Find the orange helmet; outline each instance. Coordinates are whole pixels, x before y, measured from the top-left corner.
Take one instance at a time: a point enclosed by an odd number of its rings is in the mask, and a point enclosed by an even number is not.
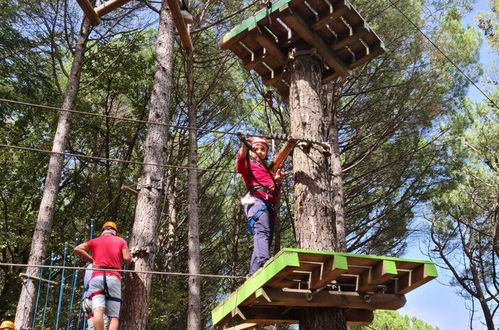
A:
[[[13,322],[9,321],[3,321],[0,326],[0,329],[15,329],[15,326]]]
[[[268,150],[268,143],[267,139],[263,137],[256,136],[251,139],[251,145],[253,146],[255,144],[261,144],[265,146]]]
[[[107,223],[106,221],[102,227],[103,231],[106,228],[112,228],[116,231],[118,231],[116,223],[112,221],[107,221]]]

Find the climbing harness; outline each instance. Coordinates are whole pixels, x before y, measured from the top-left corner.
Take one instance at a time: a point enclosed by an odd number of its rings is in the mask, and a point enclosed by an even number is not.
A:
[[[92,292],[89,298],[91,299],[95,296],[100,295],[104,295],[106,301],[115,301],[120,303],[123,301],[119,298],[115,297],[113,297],[110,295],[106,277],[107,275],[106,271],[104,269],[103,274],[103,287],[104,287],[103,291],[100,291]],[[103,267],[106,268],[108,267]]]

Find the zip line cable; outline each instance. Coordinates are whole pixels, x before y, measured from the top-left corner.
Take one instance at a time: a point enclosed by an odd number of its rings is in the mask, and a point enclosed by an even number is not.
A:
[[[241,279],[245,279],[245,276],[237,275],[230,275],[208,274],[198,274],[178,272],[147,271],[123,269],[120,270],[108,268],[92,268],[72,266],[67,266],[45,265],[43,264],[39,265],[15,263],[0,263],[0,266],[9,267],[21,267],[44,268],[60,269],[81,270],[104,271],[110,271],[128,273],[137,273],[159,275],[187,276],[207,277],[216,278]]]
[[[2,98],[0,98],[0,102],[29,106],[34,108],[36,108],[58,111],[63,111],[76,114],[98,117],[137,123],[156,125],[178,129],[193,130],[202,132],[236,136],[240,134],[240,132],[236,132],[208,129],[199,128],[188,126],[179,125],[136,119],[123,117],[101,114],[88,112],[45,105],[14,100]],[[284,134],[252,134],[245,132],[245,136],[254,136],[264,137],[268,139],[275,140],[286,141],[290,138]],[[296,138],[297,141],[301,141],[321,145],[322,145],[326,142],[317,141],[305,138]]]
[[[499,106],[491,99],[489,97],[458,65],[454,63],[450,57],[443,51],[441,49],[436,43],[431,40],[431,38],[426,35],[417,24],[416,24],[395,4],[392,0],[388,0],[397,11],[414,27],[424,36],[426,40],[430,42],[434,48],[438,50],[446,59],[450,63],[478,90],[488,101],[498,109],[499,109]]]
[[[108,161],[131,164],[146,166],[153,166],[167,168],[175,168],[189,170],[194,170],[212,172],[220,172],[233,174],[237,173],[234,171],[224,170],[218,169],[204,168],[200,168],[185,166],[174,165],[164,164],[165,165],[150,163],[144,163],[136,161],[126,160],[113,158],[90,156],[82,154],[78,154],[62,152],[57,152],[48,150],[29,147],[25,147],[5,144],[0,144],[0,148],[14,149],[19,150],[31,151],[43,153],[60,155],[69,157],[78,158],[82,158],[94,160]]]

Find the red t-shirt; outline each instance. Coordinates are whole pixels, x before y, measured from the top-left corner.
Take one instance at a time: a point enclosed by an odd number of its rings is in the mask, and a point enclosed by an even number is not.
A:
[[[94,259],[94,265],[105,268],[121,269],[123,259],[122,256],[122,250],[128,248],[125,240],[117,236],[111,235],[105,235],[88,241],[87,243]],[[115,276],[121,280],[120,272],[106,271],[106,275],[111,275]],[[94,270],[92,274],[92,278],[99,275],[103,275],[104,271]]]
[[[253,159],[248,159],[237,154],[236,167],[236,172],[240,173],[243,180],[248,190],[252,187],[257,186],[263,186],[271,190],[276,189],[275,194],[273,195],[264,191],[255,191],[250,194],[253,196],[259,198],[273,204],[277,204],[277,198],[274,195],[277,196],[279,192],[279,187],[274,187],[274,181],[272,178],[270,171],[268,171],[263,164]]]

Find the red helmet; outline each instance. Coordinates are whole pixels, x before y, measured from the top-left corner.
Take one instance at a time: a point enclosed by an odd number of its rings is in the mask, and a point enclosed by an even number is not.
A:
[[[252,146],[256,144],[261,144],[265,146],[268,150],[268,143],[267,139],[263,137],[256,136],[251,139],[251,144]]]

